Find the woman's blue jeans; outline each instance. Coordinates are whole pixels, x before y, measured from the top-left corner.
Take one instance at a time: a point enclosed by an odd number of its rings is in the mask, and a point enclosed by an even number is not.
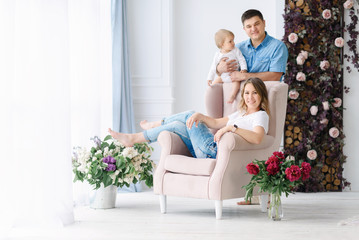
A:
[[[168,131],[176,134],[180,137],[187,147],[193,156],[199,158],[216,158],[217,150],[217,145],[214,141],[214,136],[209,129],[204,123],[200,122],[197,128],[194,123],[191,129],[187,129],[186,123],[187,119],[195,112],[193,111],[188,111],[181,113],[177,114],[164,118],[161,123],[161,126],[146,130],[143,133],[146,140],[150,142],[154,142],[157,141],[158,135],[163,131]]]

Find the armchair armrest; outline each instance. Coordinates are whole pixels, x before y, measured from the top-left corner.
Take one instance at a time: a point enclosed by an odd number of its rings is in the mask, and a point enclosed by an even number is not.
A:
[[[184,143],[178,135],[174,133],[166,131],[164,131],[160,133],[158,137],[158,141],[162,149],[162,152],[166,152],[166,155],[180,155],[191,156],[191,154],[188,149]]]

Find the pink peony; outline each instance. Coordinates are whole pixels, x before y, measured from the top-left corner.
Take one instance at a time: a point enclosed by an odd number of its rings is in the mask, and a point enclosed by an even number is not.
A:
[[[308,159],[313,160],[315,160],[317,158],[317,154],[316,150],[312,149],[308,151],[307,154]]]
[[[298,38],[298,35],[295,33],[291,33],[290,35],[289,33],[288,40],[289,42],[293,44],[297,42]]]
[[[330,67],[330,63],[326,60],[324,60],[320,62],[320,67],[322,70],[326,70]]]
[[[329,135],[333,138],[337,138],[339,135],[339,131],[336,127],[332,127],[329,131]]]
[[[273,156],[270,156],[266,162],[264,163],[268,165],[274,162],[279,163],[279,161],[278,157],[275,156],[275,155],[271,155]]]
[[[340,48],[344,46],[344,39],[341,37],[339,37],[335,39],[335,43],[334,41],[336,47],[340,47]]]
[[[301,171],[299,167],[296,165],[292,165],[291,167],[286,169],[285,172],[287,179],[288,179],[292,182],[300,179],[301,175]]]
[[[324,101],[323,103],[322,101],[323,109],[327,111],[328,109],[329,111],[329,105],[328,101]]]
[[[333,106],[337,108],[337,107],[341,107],[342,103],[342,102],[341,98],[334,98],[334,102],[332,104]]]
[[[323,18],[326,19],[330,19],[331,17],[331,11],[329,9],[325,9],[322,13]]]
[[[305,58],[302,54],[299,54],[296,59],[297,64],[299,65],[303,65],[306,59]]]
[[[311,168],[310,164],[306,162],[302,162],[301,166],[302,178],[303,181],[309,178],[310,174]]]
[[[320,123],[326,125],[327,125],[329,121],[327,120],[329,119],[325,118],[321,120]]]
[[[314,105],[312,107],[311,105],[310,111],[311,115],[315,116],[316,115],[318,111],[318,107]]]
[[[354,5],[354,1],[352,0],[347,0],[343,5],[345,9],[349,9],[353,7]]]
[[[308,57],[308,52],[303,50],[302,49],[299,55],[302,55],[306,60]]]
[[[296,76],[296,80],[299,81],[305,81],[306,79],[306,75],[302,72],[298,72]]]
[[[289,90],[289,98],[294,100],[298,98],[299,97],[299,93],[295,90],[291,90],[290,92]]]
[[[259,172],[259,166],[252,163],[251,163],[246,166],[248,173],[255,175],[257,175]]]

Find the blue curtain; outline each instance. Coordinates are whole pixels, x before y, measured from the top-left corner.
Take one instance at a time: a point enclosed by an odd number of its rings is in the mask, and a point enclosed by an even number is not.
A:
[[[134,116],[132,97],[132,93],[129,60],[128,42],[127,23],[127,17],[126,0],[112,0],[111,5],[111,14],[112,36],[112,73],[113,95],[113,130],[125,133],[135,133]],[[125,187],[118,190],[120,191],[128,191],[132,192],[141,190],[140,184],[132,185],[128,188]]]
[[[112,65],[113,99],[113,130],[127,133],[131,133],[135,132],[134,117],[132,98],[132,93],[129,60],[127,24],[127,17],[126,0],[112,0],[111,11],[112,37]]]

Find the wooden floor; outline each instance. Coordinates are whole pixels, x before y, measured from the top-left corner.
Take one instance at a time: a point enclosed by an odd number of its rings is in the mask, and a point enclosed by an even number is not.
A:
[[[116,209],[106,210],[95,210],[85,206],[75,208],[75,224],[59,229],[12,229],[7,239],[55,239],[74,240],[82,239],[86,240],[133,239],[169,240],[174,239],[188,240],[193,239],[252,239],[265,239],[288,240],[301,239],[326,240],[331,239],[336,240],[359,239],[359,192],[325,193],[297,193],[283,199],[284,219],[278,223],[268,219],[265,213],[261,213],[259,205],[247,206],[236,206],[237,199],[224,201],[222,220],[215,220],[214,201],[172,197],[167,198],[167,214],[160,213],[158,196],[149,191],[138,193],[121,193],[117,195]]]

